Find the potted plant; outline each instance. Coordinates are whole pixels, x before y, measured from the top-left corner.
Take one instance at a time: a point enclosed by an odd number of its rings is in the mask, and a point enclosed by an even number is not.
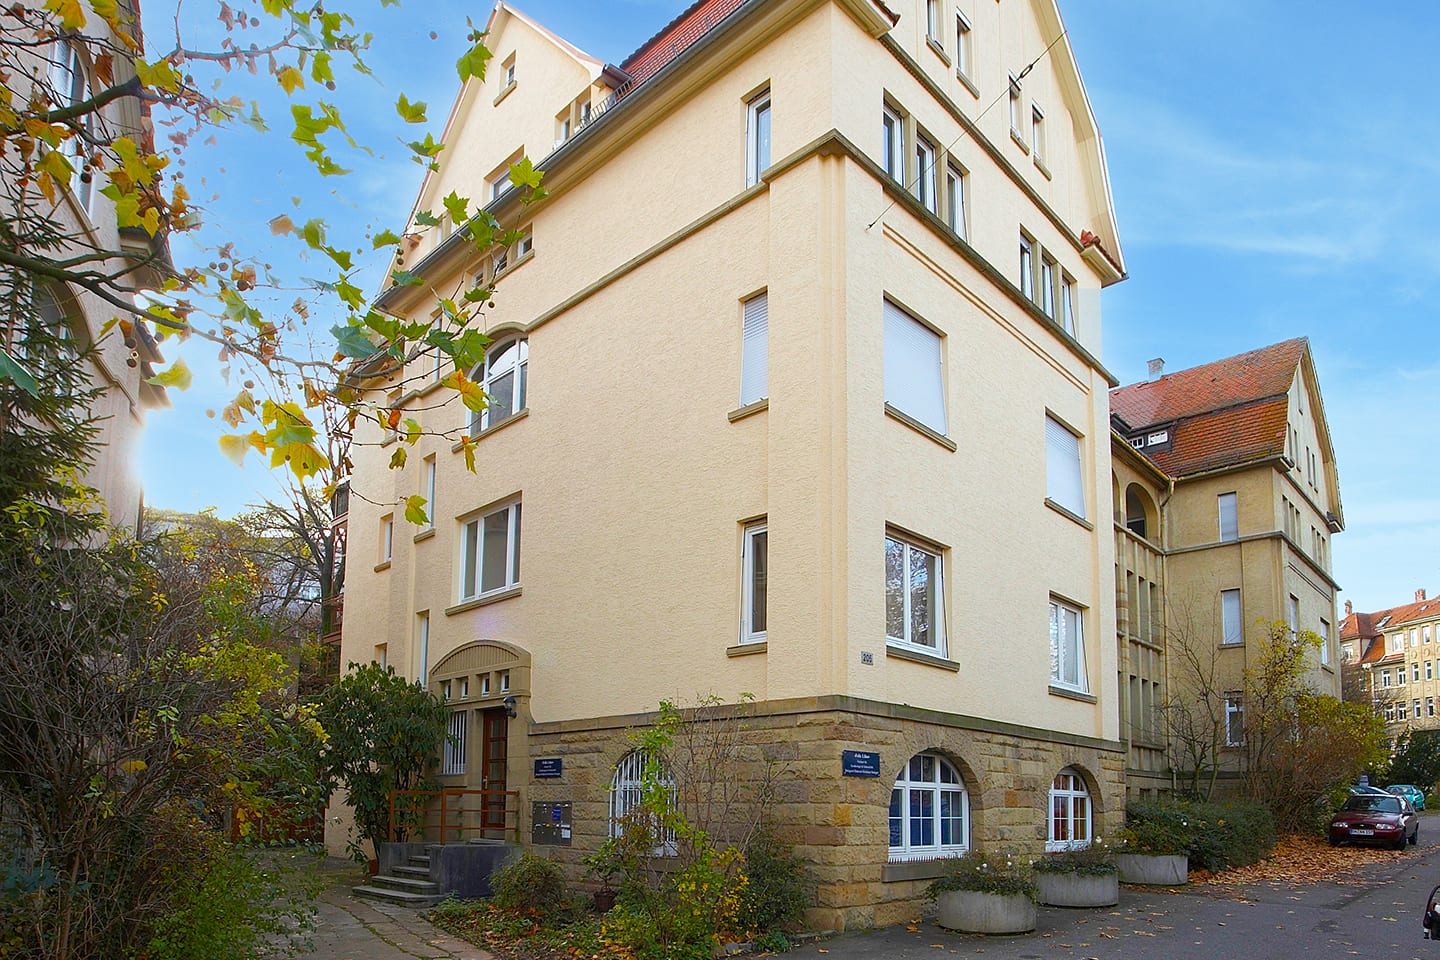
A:
[[[1174,886],[1186,884],[1188,877],[1188,822],[1182,819],[1177,823],[1154,820],[1131,822],[1119,833],[1115,858],[1121,880],[1128,883]]]
[[[582,857],[582,862],[587,868],[587,875],[598,883],[599,887],[592,894],[592,902],[597,913],[605,913],[614,907],[617,897],[617,891],[612,884],[612,880],[618,875],[623,875],[625,871],[624,854],[620,839],[612,837],[603,842],[593,854]]]
[[[1035,886],[1029,870],[1006,852],[987,855],[973,851],[951,861],[950,872],[929,884],[926,893],[936,902],[938,923],[943,927],[964,932],[991,934],[1014,934],[1030,932],[1036,927]]]
[[[1119,901],[1119,874],[1112,849],[1099,837],[1090,846],[1051,853],[1032,863],[1040,903],[1052,906],[1083,908],[1113,906]]]

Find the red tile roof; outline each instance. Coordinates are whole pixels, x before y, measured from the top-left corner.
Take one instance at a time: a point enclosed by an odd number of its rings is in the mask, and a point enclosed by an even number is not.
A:
[[[1114,389],[1110,392],[1111,413],[1123,423],[1123,430],[1131,433],[1166,425],[1171,435],[1168,447],[1148,448],[1141,451],[1164,471],[1177,477],[1249,462],[1284,453],[1289,391],[1308,344],[1307,338],[1298,338],[1140,383]]]
[[[1366,644],[1359,662],[1372,664],[1386,660],[1384,636],[1386,630],[1403,628],[1408,624],[1440,617],[1440,596],[1368,613],[1354,612],[1341,622],[1340,640],[1357,639],[1364,640]],[[1440,635],[1436,635],[1436,641],[1440,643]]]
[[[633,53],[620,65],[629,77],[631,89],[638,86],[660,71],[718,23],[723,20],[742,4],[745,0],[698,0]]]

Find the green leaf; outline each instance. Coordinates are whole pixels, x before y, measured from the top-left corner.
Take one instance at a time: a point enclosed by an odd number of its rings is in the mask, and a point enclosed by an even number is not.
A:
[[[412,102],[401,92],[396,105],[396,109],[401,118],[408,123],[422,123],[427,121],[426,113],[427,104],[423,102]]]
[[[403,468],[407,460],[408,454],[406,448],[402,446],[397,448],[393,453],[389,463],[389,469],[396,469]]]
[[[391,231],[387,229],[374,236],[372,242],[372,249],[378,249],[384,246],[395,245],[399,243],[401,238]]]
[[[5,349],[0,349],[0,381],[7,381],[12,382],[33,397],[38,395],[38,384],[30,373]]]
[[[452,223],[458,226],[465,223],[468,218],[468,198],[460,197],[454,190],[441,201],[450,215]]]
[[[392,272],[391,276],[393,281],[400,286],[416,286],[423,285],[424,281],[422,277],[405,270],[397,270]]]
[[[150,384],[162,387],[174,387],[180,390],[186,390],[190,387],[192,380],[191,372],[182,358],[177,358],[169,369],[145,380]]]
[[[425,509],[427,502],[426,497],[415,495],[406,498],[405,516],[408,521],[416,525],[425,526],[430,522]]]
[[[438,226],[441,220],[428,210],[417,212],[415,219],[417,225],[428,226]]]
[[[332,55],[324,52],[318,52],[313,59],[311,69],[311,77],[318,83],[334,82],[334,75],[331,66]]]
[[[341,300],[352,309],[358,310],[364,301],[363,291],[359,288],[342,279],[334,285],[334,290]]]
[[[366,358],[375,353],[376,347],[365,334],[362,328],[357,326],[337,325],[330,330],[337,340],[337,353],[347,357],[361,359]]]
[[[406,443],[412,445],[416,443],[420,437],[422,432],[420,424],[414,418],[406,418],[402,421],[403,433],[403,438]]]
[[[462,83],[472,77],[483,80],[485,75],[486,65],[493,55],[483,43],[477,42],[473,47],[458,59],[456,65],[458,76]]]
[[[528,157],[523,157],[520,161],[512,165],[509,172],[510,183],[518,187],[534,190],[540,187],[544,171],[536,170]]]

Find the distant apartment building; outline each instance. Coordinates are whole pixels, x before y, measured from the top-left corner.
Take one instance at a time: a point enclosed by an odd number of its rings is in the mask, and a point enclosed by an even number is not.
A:
[[[665,698],[756,695],[749,731],[786,765],[786,786],[769,815],[808,863],[817,888],[810,923],[838,929],[909,919],[944,858],[971,848],[1067,849],[1121,822],[1126,754],[1118,724],[1110,485],[1110,376],[1100,364],[1100,289],[1125,277],[1099,135],[1055,1],[701,0],[617,66],[598,61],[501,2],[489,20],[490,72],[463,87],[415,210],[437,212],[449,192],[478,197],[519,242],[477,254],[460,223],[411,224],[403,265],[424,283],[387,290],[380,307],[398,316],[429,316],[440,296],[498,280],[486,362],[469,373],[491,402],[473,415],[439,386],[445,365],[428,353],[372,387],[424,428],[403,472],[386,470],[397,440],[373,426],[359,440],[351,486],[343,661],[383,661],[442,695],[453,710],[441,781],[491,791],[486,826],[535,844],[575,872],[629,808],[641,762],[628,735]],[[506,178],[510,163],[528,154],[545,173],[546,199],[523,206]],[[538,803],[565,821],[540,842],[528,819]],[[429,500],[429,523],[406,524],[402,500],[417,493]],[[1255,537],[1245,501],[1244,550]]]
[[[1242,744],[1244,709],[1241,675],[1259,639],[1274,622],[1319,634],[1323,643],[1309,665],[1308,680],[1319,692],[1340,695],[1335,603],[1338,588],[1331,571],[1331,538],[1344,527],[1334,455],[1308,340],[1300,337],[1169,375],[1153,360],[1152,379],[1110,391],[1114,443],[1112,489],[1116,544],[1117,631],[1122,738],[1128,747],[1127,781],[1132,794],[1164,793],[1172,783],[1163,706],[1195,696],[1187,687],[1186,654],[1215,669],[1221,700],[1213,705],[1227,749]],[[1233,767],[1234,750],[1221,763]]]
[[[1408,730],[1440,728],[1436,713],[1440,690],[1440,598],[1430,599],[1424,589],[1416,589],[1412,603],[1368,613],[1356,612],[1348,602],[1340,634],[1342,662],[1354,678],[1346,684],[1347,698],[1371,704],[1385,718],[1387,735],[1393,742]]]

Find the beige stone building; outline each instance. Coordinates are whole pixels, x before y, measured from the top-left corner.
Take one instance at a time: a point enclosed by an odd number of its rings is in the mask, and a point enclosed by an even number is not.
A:
[[[1241,675],[1258,639],[1274,621],[1319,634],[1325,641],[1310,665],[1309,682],[1321,692],[1340,695],[1335,599],[1338,587],[1331,573],[1330,538],[1344,528],[1333,450],[1308,341],[1302,337],[1168,375],[1155,360],[1151,380],[1112,390],[1118,653],[1122,735],[1128,746],[1127,777],[1131,793],[1163,793],[1172,783],[1162,705],[1195,697],[1195,672],[1184,665],[1188,654],[1218,678],[1217,702],[1209,705],[1223,728],[1226,748],[1240,746],[1244,719]],[[1221,765],[1232,768],[1237,751],[1225,750]]]
[[[522,241],[479,258],[454,225],[414,226],[403,264],[425,284],[388,290],[381,305],[397,315],[430,315],[435,299],[495,276],[499,292],[485,319],[490,358],[472,373],[492,402],[473,417],[438,386],[434,358],[418,355],[387,387],[425,430],[403,471],[387,471],[391,440],[373,431],[352,475],[343,658],[384,661],[450,699],[455,738],[444,759],[445,782],[509,792],[488,806],[488,825],[532,843],[535,803],[568,820],[545,852],[573,866],[608,835],[637,767],[628,734],[664,698],[756,696],[752,729],[788,766],[773,817],[818,881],[813,924],[857,928],[910,918],[938,859],[971,847],[1040,850],[1085,842],[1119,818],[1125,757],[1119,739],[1109,497],[1109,376],[1101,366],[1100,288],[1124,278],[1100,138],[1054,1],[702,0],[616,67],[591,58],[502,3],[489,21],[490,72],[462,89],[416,211],[433,211],[451,190],[479,197]],[[503,179],[509,163],[525,154],[545,170],[546,200],[523,207]],[[433,503],[423,530],[404,523],[402,498],[420,493]],[[472,437],[477,472],[465,472],[460,436]]]
[[[1353,671],[1353,681],[1346,683],[1346,697],[1371,703],[1385,719],[1387,735],[1392,743],[1408,730],[1440,728],[1436,705],[1440,698],[1440,599],[1428,598],[1425,589],[1417,589],[1412,603],[1369,613],[1354,612],[1348,601],[1340,632],[1341,658],[1347,671]]]
[[[103,497],[111,525],[134,532],[138,528],[143,494],[132,460],[147,410],[168,405],[164,389],[144,382],[162,359],[153,338],[140,326],[127,336],[117,328],[101,335],[118,311],[95,294],[57,282],[25,275],[13,290],[14,316],[0,316],[0,345],[22,365],[44,378],[34,359],[26,357],[27,324],[34,321],[76,344],[96,345],[86,370],[91,383],[103,390],[93,410],[100,430],[96,458],[85,478]],[[106,177],[83,161],[79,135],[66,141],[65,153],[77,172],[53,212],[46,211],[58,236],[65,238],[73,255],[109,252],[123,255],[92,266],[121,275],[120,284],[137,287],[155,286],[170,257],[163,233],[152,239],[142,228],[118,228],[113,202],[101,192]],[[92,18],[84,33],[54,40],[26,52],[13,66],[7,82],[27,98],[36,93],[58,107],[83,102],[104,88],[96,73],[95,57],[113,58],[113,83],[119,86],[134,76],[133,64],[113,53],[127,48],[108,34],[109,29],[99,17]],[[86,133],[111,138],[124,135],[148,144],[153,135],[147,110],[136,97],[120,97],[76,121]],[[123,274],[121,257],[129,263],[131,273]],[[132,5],[121,2],[122,13]],[[0,288],[9,284],[0,276]]]

